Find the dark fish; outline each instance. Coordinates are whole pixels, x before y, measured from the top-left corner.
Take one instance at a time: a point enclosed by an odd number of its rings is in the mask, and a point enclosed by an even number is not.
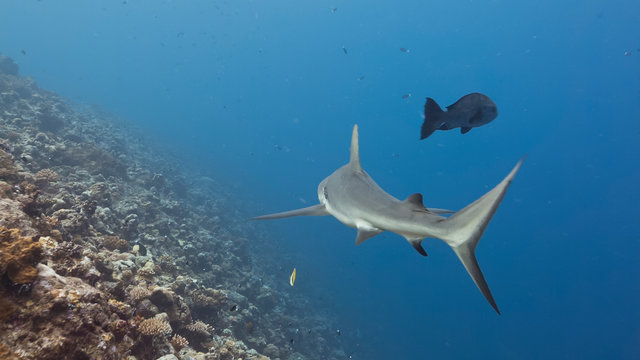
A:
[[[407,93],[407,94],[402,95],[402,99],[406,99],[410,97],[411,97],[411,93]]]
[[[292,338],[290,338],[290,344],[293,344],[294,343],[294,339]]]
[[[345,55],[349,53],[348,52],[347,50],[343,45],[342,49]]]
[[[21,54],[24,55],[26,55],[26,51],[25,50],[21,50]]]
[[[339,9],[337,7],[333,7],[335,8],[332,8],[331,12],[334,13]]]
[[[233,312],[237,310],[238,308],[238,306],[237,305],[233,305],[232,307],[231,305],[230,311]]]
[[[472,93],[462,97],[453,104],[447,107],[447,111],[443,111],[437,103],[433,99],[428,97],[425,106],[425,118],[421,130],[421,135],[420,139],[424,139],[428,137],[436,130],[448,130],[456,128],[461,128],[461,133],[465,134],[473,128],[487,124],[496,118],[498,114],[496,105],[488,96],[478,93]]]
[[[408,49],[403,47],[399,49],[401,50],[399,51],[405,52],[403,53],[408,53],[411,51]]]
[[[365,78],[365,76],[361,76],[357,79],[360,81],[364,80]]]

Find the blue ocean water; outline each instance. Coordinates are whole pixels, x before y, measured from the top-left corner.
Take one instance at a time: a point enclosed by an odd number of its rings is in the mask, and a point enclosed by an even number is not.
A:
[[[360,151],[363,168],[388,192],[400,198],[422,191],[427,206],[460,209],[499,182],[525,153],[527,159],[477,248],[477,257],[503,315],[496,315],[476,288],[451,250],[442,241],[431,239],[422,243],[430,256],[423,259],[401,237],[387,232],[355,247],[355,231],[329,217],[289,219],[255,225],[274,239],[266,255],[282,261],[282,280],[286,283],[291,268],[297,267],[298,277],[294,291],[309,295],[327,315],[338,318],[344,346],[355,359],[478,358],[640,358],[640,283],[638,218],[640,214],[640,4],[636,1],[563,1],[511,2],[501,1],[393,2],[369,1],[31,1],[3,0],[0,6],[0,51],[17,60],[22,73],[34,77],[40,86],[83,103],[95,103],[145,129],[151,138],[180,156],[186,165],[223,180],[251,216],[315,204],[317,183],[347,161],[351,127],[360,126]],[[499,117],[492,123],[461,136],[458,131],[437,132],[425,141],[418,141],[424,97],[429,96],[446,106],[473,90],[488,94],[499,106]]]

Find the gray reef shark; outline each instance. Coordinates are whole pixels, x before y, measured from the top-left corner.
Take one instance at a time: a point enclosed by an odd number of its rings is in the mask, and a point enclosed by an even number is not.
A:
[[[421,130],[421,140],[426,138],[437,130],[448,130],[460,127],[462,135],[471,130],[471,128],[482,126],[494,120],[498,116],[497,105],[487,96],[480,93],[471,93],[462,97],[453,104],[446,107],[447,111],[442,110],[435,100],[427,96],[424,111],[424,121]]]
[[[475,249],[488,224],[495,213],[509,186],[524,159],[520,160],[509,174],[498,185],[481,197],[458,212],[439,209],[430,209],[423,206],[422,195],[418,193],[411,195],[403,201],[388,194],[362,169],[359,154],[358,129],[357,124],[353,130],[349,163],[341,167],[321,182],[318,187],[319,204],[301,209],[261,216],[252,219],[256,220],[277,219],[296,216],[314,216],[331,215],[344,224],[357,229],[356,246],[384,231],[390,231],[405,237],[412,246],[423,256],[427,255],[421,244],[425,238],[438,238],[447,243],[454,251],[481,292],[498,314],[500,313],[475,257]],[[441,216],[448,213],[454,213],[449,217]]]

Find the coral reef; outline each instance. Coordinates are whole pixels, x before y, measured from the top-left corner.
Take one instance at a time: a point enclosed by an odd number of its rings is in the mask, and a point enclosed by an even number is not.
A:
[[[4,227],[0,227],[0,276],[6,275],[13,285],[19,285],[30,284],[35,280],[37,273],[35,266],[42,258],[42,248],[37,238],[30,238],[20,237],[18,229],[8,229]]]
[[[18,66],[10,59],[0,54],[0,277],[0,359],[58,359],[61,353],[73,359],[269,359],[344,359],[341,343],[336,340],[333,322],[313,308],[304,297],[291,295],[279,288],[264,261],[254,261],[247,244],[259,237],[238,214],[226,189],[210,177],[180,169],[178,162],[166,150],[146,141],[140,131],[97,108],[80,106],[39,88],[32,79],[18,75]]]

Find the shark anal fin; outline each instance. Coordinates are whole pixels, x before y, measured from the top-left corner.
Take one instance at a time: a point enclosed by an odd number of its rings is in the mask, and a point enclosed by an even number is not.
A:
[[[290,217],[301,216],[319,216],[330,215],[323,204],[318,204],[313,206],[289,211],[271,214],[255,217],[250,220],[265,220],[278,219]]]
[[[461,127],[461,134],[465,134],[471,130],[473,128],[471,127]]]
[[[423,256],[428,256],[427,252],[424,249],[421,244],[422,240],[418,240],[416,241],[410,241],[410,243],[418,253],[419,253]]]
[[[370,238],[379,234],[384,231],[377,229],[369,229],[359,228],[358,231],[356,239],[356,245],[359,245]]]

